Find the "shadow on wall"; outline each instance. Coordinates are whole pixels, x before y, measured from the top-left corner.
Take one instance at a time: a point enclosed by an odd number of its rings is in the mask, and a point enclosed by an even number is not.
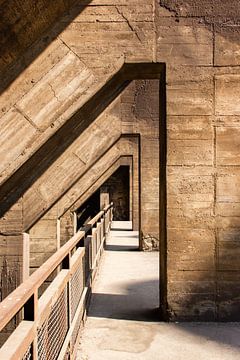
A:
[[[44,50],[84,9],[92,0],[87,0],[81,1],[81,5],[74,6],[77,1],[73,0],[64,1],[60,0],[50,1],[39,0],[34,2],[27,0],[22,0],[20,5],[18,1],[12,0],[1,4],[0,37],[1,50],[0,63],[0,93],[2,93]]]
[[[139,247],[138,246],[134,246],[128,245],[130,246],[118,245],[114,245],[110,244],[105,246],[105,248],[106,251],[139,251]]]

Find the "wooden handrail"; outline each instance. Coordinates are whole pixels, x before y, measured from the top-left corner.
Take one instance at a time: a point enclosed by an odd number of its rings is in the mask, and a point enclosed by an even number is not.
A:
[[[98,213],[93,219],[89,221],[87,225],[91,225],[92,226],[104,215],[104,211],[102,211]]]
[[[7,323],[11,320],[30,298],[55,269],[59,266],[62,261],[76,245],[83,237],[84,239],[85,232],[79,231],[43,264],[25,281],[21,284],[0,303],[0,331],[5,327]]]
[[[45,262],[25,281],[21,284],[3,300],[0,304],[0,332],[26,303],[31,297],[35,295],[39,288],[55,269],[60,265],[63,260],[79,242],[85,235],[85,231],[80,230],[67,242],[55,253]],[[112,203],[101,211],[93,218],[89,224],[92,226],[103,216],[105,212],[109,210],[113,205]]]
[[[112,203],[108,205],[101,211],[91,220],[87,223],[87,225],[91,225],[92,226],[103,216],[106,211],[108,211],[112,206],[113,208],[113,203]]]

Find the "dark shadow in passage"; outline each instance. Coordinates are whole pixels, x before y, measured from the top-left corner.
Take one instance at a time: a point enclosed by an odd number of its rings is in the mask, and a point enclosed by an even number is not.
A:
[[[106,251],[139,251],[139,247],[138,246],[124,245],[114,245],[108,244],[110,245],[106,245],[105,248]]]
[[[126,229],[120,228],[113,227],[115,228],[111,228],[111,231],[125,231],[130,232],[134,230],[130,229]],[[125,236],[126,235],[122,236],[125,237]],[[116,236],[119,237],[121,236]]]
[[[207,342],[208,341],[214,341],[220,344],[226,345],[230,347],[239,348],[240,352],[240,323],[227,323],[205,322],[196,322],[192,323],[188,322],[178,322],[173,324],[187,333],[193,334],[201,338],[205,338]]]
[[[156,280],[126,284],[126,288],[123,290],[125,294],[114,294],[92,293],[91,300],[91,304],[88,311],[88,316],[103,318],[121,319],[128,320],[156,322],[160,321],[159,302],[159,294],[158,290],[159,286],[159,282],[156,278]]]
[[[136,235],[132,234],[128,234],[116,235],[114,233],[114,238],[126,238],[126,236],[129,238],[134,238],[138,239],[139,235],[138,234]],[[112,230],[110,231],[116,231],[114,230],[116,229]],[[128,231],[128,230],[124,230],[124,231]],[[131,230],[129,230],[129,231],[133,231]],[[121,231],[120,229],[119,231]]]

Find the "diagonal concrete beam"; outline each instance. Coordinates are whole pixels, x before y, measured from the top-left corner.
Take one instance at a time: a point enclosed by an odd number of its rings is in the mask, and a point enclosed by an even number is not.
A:
[[[73,211],[79,207],[82,203],[81,198],[87,199],[85,195],[86,191],[90,194],[88,197],[104,183],[107,179],[121,164],[124,157],[133,158],[137,165],[138,157],[138,136],[129,136],[127,137],[121,137],[99,160],[82,176],[75,183],[65,194],[58,202],[58,217],[61,217],[65,212],[69,210]],[[115,169],[112,173],[109,169]]]
[[[83,131],[87,129],[90,125],[113,101],[126,87],[132,80],[141,79],[160,79],[165,70],[165,65],[162,63],[125,63],[116,74],[115,74],[87,101],[82,105],[80,109],[35,152],[0,188],[0,200],[1,204],[0,211],[0,216],[3,216],[6,212],[36,181],[71,145],[79,136]],[[53,205],[49,204],[48,208]],[[47,211],[46,206],[44,211]]]

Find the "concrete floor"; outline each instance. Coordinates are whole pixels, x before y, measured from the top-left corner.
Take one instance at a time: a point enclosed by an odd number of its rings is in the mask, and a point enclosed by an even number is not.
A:
[[[104,254],[97,279],[95,284],[87,321],[82,333],[81,340],[78,351],[77,360],[132,360],[136,359],[151,360],[240,360],[240,324],[234,323],[223,324],[211,323],[161,323],[156,321],[158,302],[158,253],[145,253],[137,251],[138,239],[138,232],[118,230],[122,227],[130,228],[131,224],[115,222],[107,242],[107,250]]]

